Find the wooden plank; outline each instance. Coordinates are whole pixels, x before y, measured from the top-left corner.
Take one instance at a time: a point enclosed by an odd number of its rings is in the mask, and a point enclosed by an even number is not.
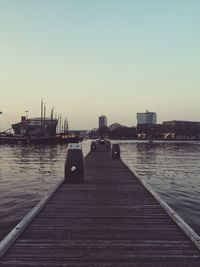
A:
[[[197,262],[180,261],[179,263],[171,261],[166,262],[161,265],[157,262],[147,262],[143,261],[143,262],[136,261],[135,263],[131,263],[131,265],[130,266],[130,261],[101,261],[101,265],[99,265],[99,262],[93,261],[87,261],[83,262],[78,260],[74,261],[53,261],[55,260],[49,261],[39,261],[41,260],[36,261],[32,260],[33,261],[26,261],[22,259],[18,259],[20,260],[12,260],[7,263],[4,261],[1,266],[14,267],[28,267],[32,266],[47,267],[86,267],[90,266],[95,267],[123,267],[154,267],[199,267],[199,263]]]

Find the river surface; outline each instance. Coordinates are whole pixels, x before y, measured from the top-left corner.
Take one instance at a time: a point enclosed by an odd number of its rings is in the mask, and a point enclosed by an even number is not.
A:
[[[145,142],[133,141],[120,142],[121,156],[124,162],[152,187],[181,217],[200,235],[200,142],[156,142],[149,144]],[[67,149],[67,145],[40,146],[18,146],[0,145],[0,240],[4,237],[45,194],[54,187],[59,180],[63,179],[64,175],[64,165]],[[89,151],[91,141],[83,142],[83,154],[86,155]]]

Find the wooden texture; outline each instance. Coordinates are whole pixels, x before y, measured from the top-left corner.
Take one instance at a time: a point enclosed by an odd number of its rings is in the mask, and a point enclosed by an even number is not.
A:
[[[167,266],[193,267],[200,266],[200,251],[180,229],[141,183],[136,179],[131,171],[119,160],[110,160],[110,153],[106,150],[104,145],[99,145],[96,151],[89,154],[85,160],[85,184],[62,184],[46,205],[0,260],[0,266],[14,267],[21,266],[49,266],[63,267],[68,266],[113,266],[137,267],[142,266],[146,267]]]

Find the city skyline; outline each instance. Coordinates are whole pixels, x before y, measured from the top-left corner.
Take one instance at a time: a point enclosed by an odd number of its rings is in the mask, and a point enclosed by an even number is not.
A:
[[[163,121],[178,120],[200,121],[200,110],[199,106],[200,92],[199,88],[200,80],[198,70],[200,66],[199,53],[200,36],[199,32],[200,20],[200,2],[196,0],[170,1],[147,0],[135,1],[125,0],[94,1],[90,0],[80,1],[29,0],[7,1],[1,0],[0,5],[0,50],[1,54],[0,69],[1,73],[0,84],[1,97],[0,106],[0,129],[5,128],[10,124],[19,121],[21,116],[27,111],[30,118],[40,116],[40,101],[43,97],[49,114],[52,107],[60,114],[68,118],[70,129],[91,129],[97,127],[98,123],[96,118],[105,113],[110,124],[117,122],[129,126],[136,125],[136,112],[143,112],[147,109],[155,111],[158,115],[158,123]]]

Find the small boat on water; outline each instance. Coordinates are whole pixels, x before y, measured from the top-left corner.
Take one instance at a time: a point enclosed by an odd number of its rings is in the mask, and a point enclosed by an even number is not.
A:
[[[3,135],[5,136],[0,135],[0,144],[15,144],[19,145],[24,144],[49,144],[56,143],[58,142],[56,137],[37,137],[24,136],[16,135]]]
[[[47,144],[64,144],[73,143],[82,142],[82,138],[81,138],[77,136],[68,136],[64,138],[63,137],[63,136],[59,134],[55,136],[40,136],[40,137],[16,135],[0,135],[0,145],[5,144],[17,145],[42,144],[40,145]]]

